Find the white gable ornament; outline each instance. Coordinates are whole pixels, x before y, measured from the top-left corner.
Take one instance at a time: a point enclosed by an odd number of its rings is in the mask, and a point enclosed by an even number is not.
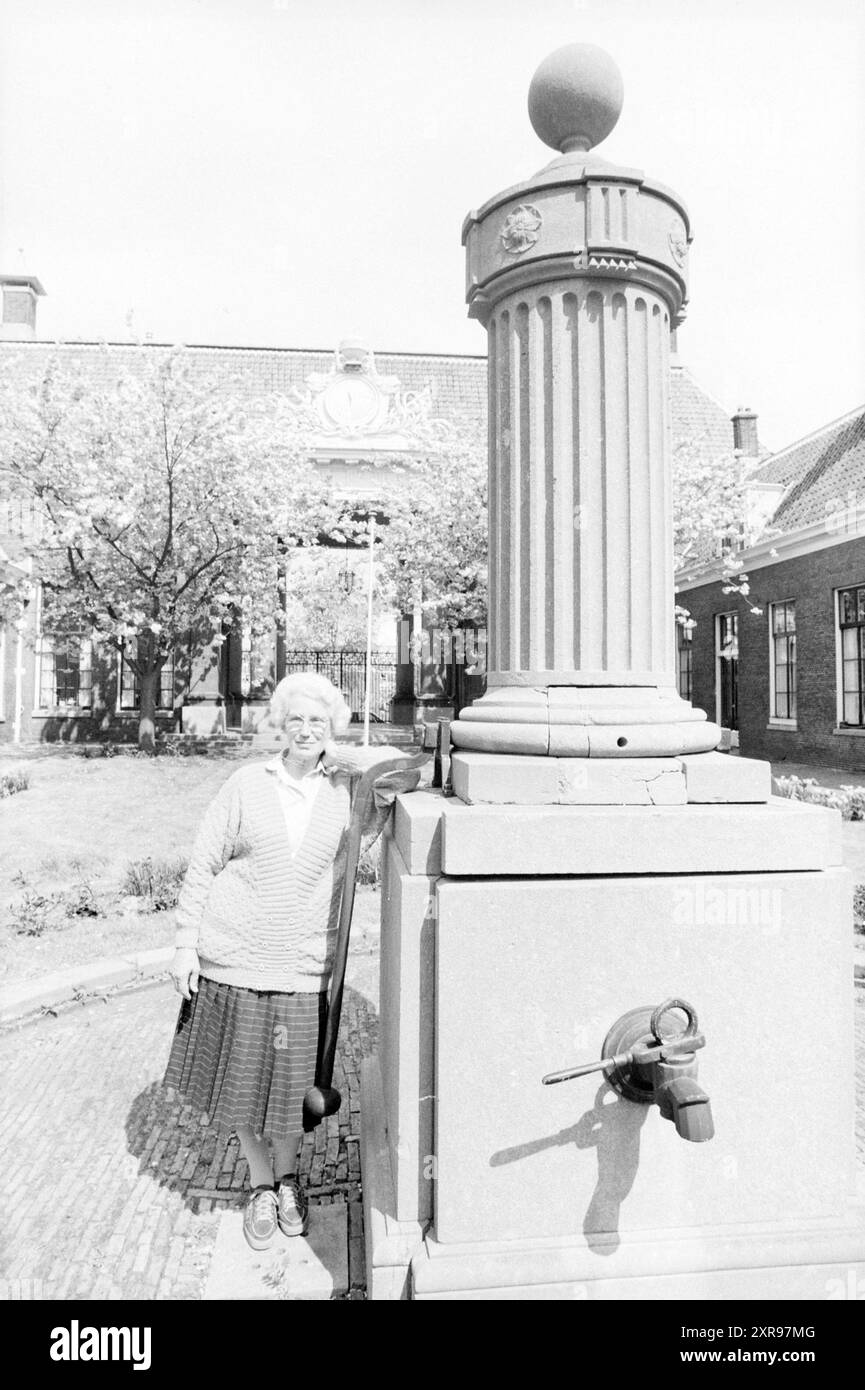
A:
[[[378,374],[373,353],[365,344],[355,340],[343,340],[334,354],[334,366],[330,373],[314,373],[307,378],[307,399],[315,408],[322,434],[350,438],[390,432],[395,422],[389,419],[399,391],[399,379],[395,376]]]

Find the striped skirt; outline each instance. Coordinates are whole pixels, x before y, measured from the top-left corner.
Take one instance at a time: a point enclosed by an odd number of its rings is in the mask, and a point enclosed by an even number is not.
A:
[[[314,1083],[327,1013],[327,993],[284,993],[239,988],[200,977],[198,991],[189,1001],[183,999],[163,1083],[176,1090],[207,1116],[210,1123],[221,1132],[248,1126],[255,1132],[278,1140],[314,1127],[303,1112],[303,1095]]]

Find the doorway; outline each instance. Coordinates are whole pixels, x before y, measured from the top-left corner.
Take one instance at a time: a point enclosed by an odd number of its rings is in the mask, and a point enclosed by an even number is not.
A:
[[[225,711],[226,730],[239,731],[242,726],[242,713],[245,702],[243,690],[243,637],[241,615],[237,611],[231,619],[223,623],[222,634],[224,639],[220,648],[219,669],[219,692]]]
[[[730,731],[726,741],[729,747],[738,747],[739,740],[738,709],[738,614],[734,612],[717,614],[715,619],[716,637],[716,720],[722,729]]]

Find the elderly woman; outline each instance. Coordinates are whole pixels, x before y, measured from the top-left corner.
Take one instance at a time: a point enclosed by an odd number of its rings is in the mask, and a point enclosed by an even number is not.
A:
[[[351,714],[340,692],[323,676],[307,673],[285,677],[274,690],[269,718],[285,732],[286,750],[268,761],[247,764],[227,779],[207,810],[196,839],[178,906],[173,978],[183,1000],[164,1080],[209,1116],[217,1129],[236,1131],[249,1167],[252,1192],[244,1213],[243,1233],[254,1250],[268,1247],[278,1228],[287,1236],[307,1233],[308,1201],[298,1177],[298,1151],[302,1133],[313,1125],[303,1114],[303,1096],[313,1082],[326,1016],[326,994],[334,953],[351,799],[351,771],[338,761],[332,739],[346,730]],[[387,815],[386,806],[364,830],[378,833]]]

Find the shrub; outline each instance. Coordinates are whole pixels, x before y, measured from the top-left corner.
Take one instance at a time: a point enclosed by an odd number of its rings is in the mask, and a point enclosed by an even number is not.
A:
[[[853,821],[865,819],[865,787],[860,786],[844,785],[841,789],[849,799],[849,814],[844,817]]]
[[[854,895],[854,927],[857,932],[865,935],[865,883],[861,883],[855,886]]]
[[[189,753],[189,747],[176,739],[167,739],[164,733],[160,731],[155,736],[156,752],[161,756],[173,757],[175,758]]]
[[[63,897],[67,917],[98,917],[102,915],[102,910],[89,883],[82,881],[72,889],[66,892]]]
[[[0,775],[0,798],[11,796],[29,788],[30,783],[29,774],[24,770]]]
[[[26,874],[19,870],[12,877],[12,882],[24,890],[20,899],[10,904],[8,909],[13,927],[17,934],[39,936],[49,927],[61,927],[64,918],[81,917],[98,917],[103,915],[103,911],[90,884],[83,879],[71,889],[46,892],[31,886]]]
[[[814,777],[803,779],[796,776],[775,778],[775,787],[778,795],[805,802],[840,809],[843,820],[856,820],[865,819],[865,787],[846,785],[836,789],[821,786]]]
[[[17,934],[29,936],[40,936],[51,925],[57,925],[63,914],[63,903],[62,896],[56,893],[43,893],[27,889],[19,901],[11,903],[8,910],[12,920],[13,928]]]
[[[187,861],[183,859],[154,859],[148,857],[142,860],[131,861],[127,866],[121,890],[124,895],[146,898],[152,911],[168,910],[176,906],[180,890],[187,868]]]
[[[380,837],[370,845],[360,856],[356,881],[358,886],[379,885],[381,880],[381,842]]]

